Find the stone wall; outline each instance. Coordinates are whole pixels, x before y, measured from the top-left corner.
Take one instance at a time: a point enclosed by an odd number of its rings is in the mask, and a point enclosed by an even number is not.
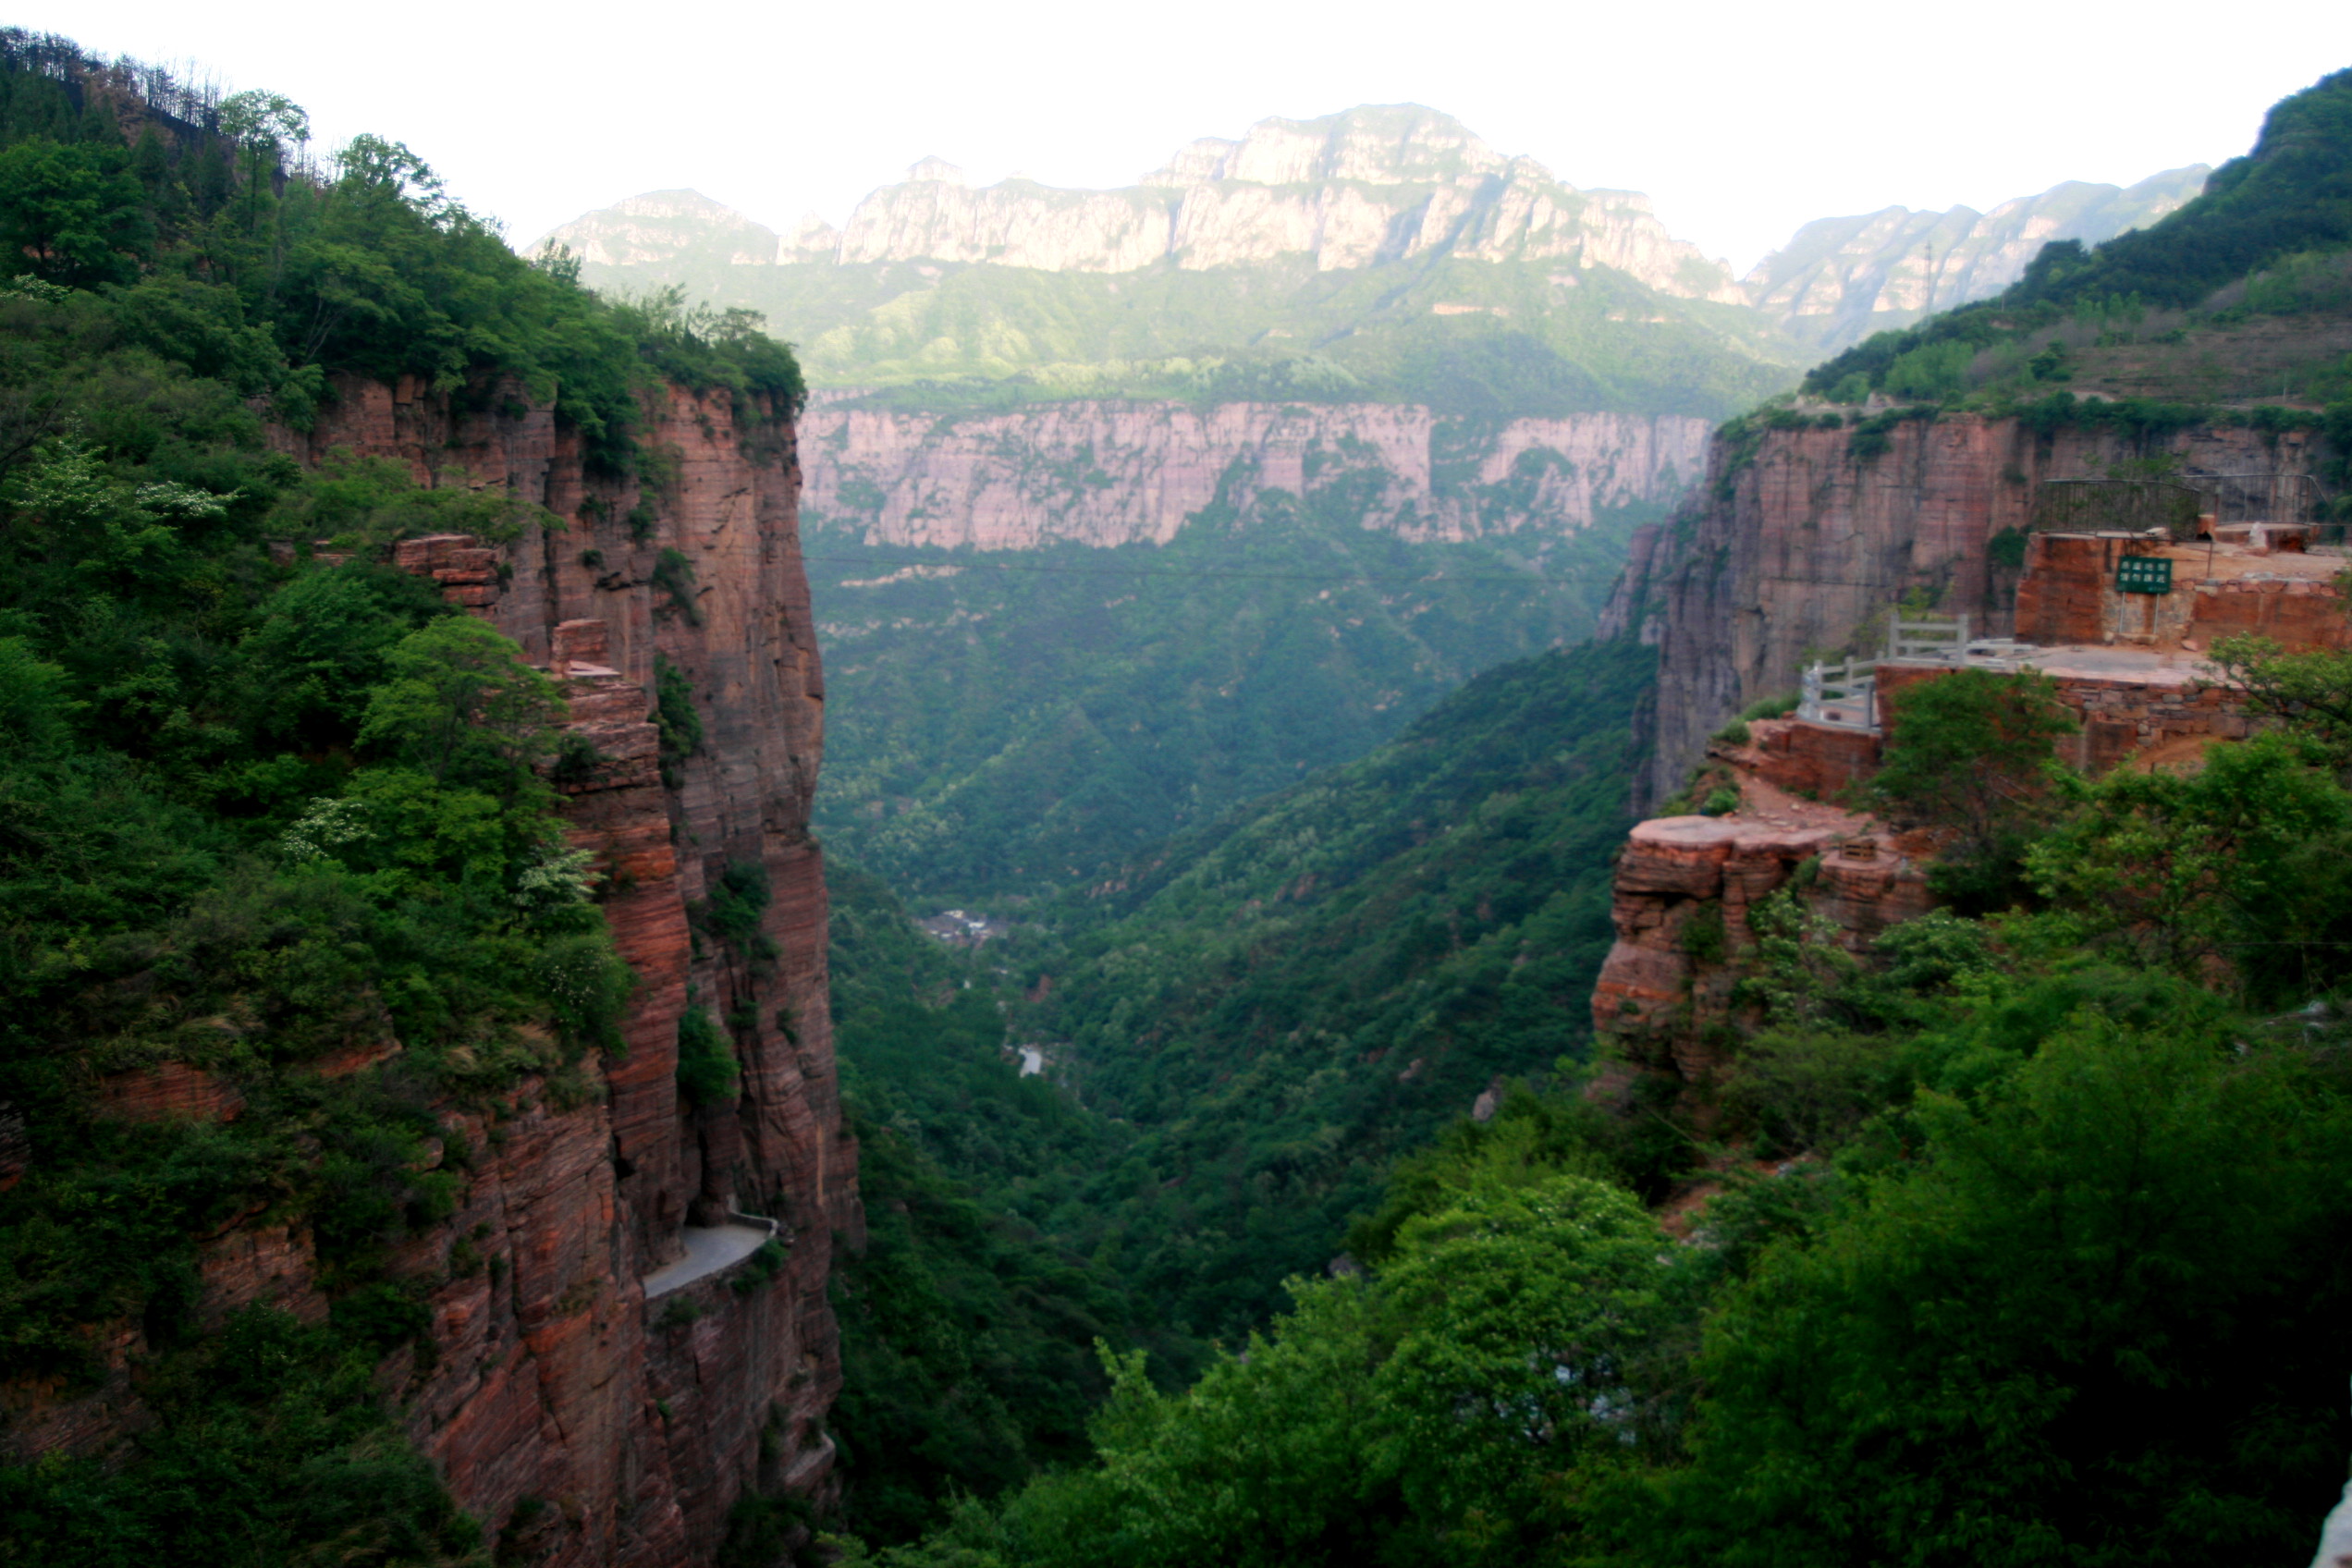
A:
[[[2236,544],[2158,543],[2116,534],[2041,534],[2028,543],[2026,572],[2015,599],[2015,636],[2042,645],[2121,643],[2156,648],[2208,649],[2220,638],[2251,632],[2294,647],[2352,648],[2352,620],[2335,578],[2352,563],[2296,549],[2251,549]],[[2120,593],[2115,586],[2117,564],[2126,556],[2166,557],[2172,565],[2173,591],[2162,595]]]

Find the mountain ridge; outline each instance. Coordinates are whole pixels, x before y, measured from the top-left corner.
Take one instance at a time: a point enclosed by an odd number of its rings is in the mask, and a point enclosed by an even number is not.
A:
[[[2020,277],[2043,243],[2068,239],[2094,244],[2159,220],[2198,194],[2211,168],[2202,164],[2161,171],[2128,187],[2071,180],[1991,207],[1917,211],[1899,205],[1809,220],[1742,276],[1665,229],[1643,192],[1568,185],[1534,158],[1502,155],[1454,117],[1419,104],[1366,105],[1306,120],[1267,117],[1238,138],[1199,137],[1129,187],[1056,188],[1021,175],[976,187],[949,161],[929,155],[910,165],[905,180],[872,190],[839,227],[811,213],[782,232],[688,189],[643,192],[557,227],[529,247],[566,246],[591,267],[982,265],[1117,276],[1167,264],[1189,272],[1307,259],[1318,274],[1422,260],[1556,262],[1580,272],[1605,265],[1668,297],[1748,307],[1807,347],[1841,349],[1877,330],[1907,325],[1937,308],[1991,297]]]

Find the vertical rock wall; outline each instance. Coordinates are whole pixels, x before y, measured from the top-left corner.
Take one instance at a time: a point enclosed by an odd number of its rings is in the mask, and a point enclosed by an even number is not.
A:
[[[826,909],[820,853],[806,827],[822,744],[822,681],[798,541],[798,471],[788,411],[671,387],[643,439],[675,475],[656,489],[594,475],[550,411],[508,391],[471,415],[409,382],[345,384],[313,431],[280,440],[305,461],[341,448],[399,459],[434,483],[503,489],[563,519],[494,552],[457,536],[403,545],[399,556],[566,680],[574,723],[601,760],[564,786],[574,842],[601,851],[614,878],[605,909],[640,983],[602,1100],[570,1105],[527,1083],[491,1115],[453,1121],[478,1157],[459,1213],[403,1261],[439,1275],[433,1365],[388,1369],[415,1434],[462,1502],[534,1562],[668,1567],[710,1559],[732,1503],[750,1487],[810,1494],[826,1485],[833,1451],[821,1427],[840,1378],[827,1284],[835,1237],[859,1234],[854,1148],[839,1123],[826,990]],[[647,1308],[639,1280],[681,1252],[680,1226],[722,1221],[732,1211],[775,1219],[787,1257],[764,1284],[740,1271],[697,1282]],[[691,1005],[723,1022],[743,1068],[739,1103],[697,1111],[680,1104],[675,1074],[680,1019]],[[730,866],[758,868],[770,895],[760,926],[767,953],[741,951],[690,928],[689,913]],[[651,715],[657,657],[684,672],[702,719],[704,740],[665,786]],[[285,1299],[307,1287],[300,1256],[223,1286],[219,1300]]]
[[[1310,502],[1324,495],[1361,525],[1422,542],[1525,534],[1532,544],[1577,533],[1611,508],[1672,504],[1704,468],[1710,424],[1693,416],[1586,413],[1543,419],[1479,419],[1438,415],[1421,405],[1125,402],[1069,400],[1003,412],[945,415],[851,406],[821,398],[802,421],[811,525],[876,544],[1024,550],[1063,541],[1099,546],[1169,542],[1190,518],[1220,499],[1236,508],[1278,488]]]

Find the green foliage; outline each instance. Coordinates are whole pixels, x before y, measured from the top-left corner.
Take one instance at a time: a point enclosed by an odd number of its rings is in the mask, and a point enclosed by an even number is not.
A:
[[[1964,669],[1910,685],[1893,697],[1884,764],[1870,786],[1884,810],[1944,830],[1950,841],[1939,851],[1932,887],[1965,911],[2004,908],[2023,891],[2020,866],[2027,846],[2052,814],[2048,774],[2057,739],[2078,730],[2048,678],[2028,670],[2002,675]]]
[[[1752,738],[1746,719],[1735,719],[1717,731],[1711,739],[1716,742],[1733,746],[1746,746]]]
[[[2073,783],[2068,791],[2076,812],[2027,853],[2026,869],[2055,905],[2068,940],[2127,954],[2138,963],[2197,977],[2223,967],[2258,1001],[2293,1001],[2334,982],[2352,925],[2352,800],[2316,763],[2321,753],[2287,736],[2268,733],[2242,744],[2211,747],[2204,767],[2189,777],[2121,769],[2094,783]]]
[[[1727,954],[1728,941],[1721,901],[1709,900],[1686,918],[1679,937],[1679,944],[1685,954],[1701,962],[1721,962]]]
[[[1092,1346],[1136,1343],[1151,1313],[1108,1268],[1055,1244],[1017,1214],[1026,1194],[1060,1170],[1110,1161],[1119,1130],[1083,1110],[1041,1076],[1019,1077],[1004,1053],[1005,1024],[986,969],[920,934],[880,883],[837,859],[828,863],[836,1038],[849,1118],[858,1136],[867,1243],[840,1259],[831,1286],[843,1344],[844,1390],[827,1422],[842,1452],[847,1525],[870,1541],[897,1544],[948,1520],[953,1497],[991,1497],[1050,1464],[1079,1463],[1091,1452],[1084,1418],[1108,1388]]]
[[[696,927],[724,942],[756,969],[773,965],[779,951],[763,929],[764,915],[772,899],[766,866],[758,860],[730,862],[712,887],[708,899],[690,908],[689,914]]]
[[[2244,312],[2252,308],[2295,312],[2339,308],[2342,255],[2352,237],[2352,71],[2337,71],[2272,106],[2252,152],[2216,169],[2199,196],[2156,223],[2087,250],[2076,239],[2046,244],[2018,283],[1995,299],[1942,312],[1904,331],[1883,333],[1817,366],[1806,376],[1805,390],[1855,402],[1871,389],[1935,402],[1966,391],[1970,361],[1995,345],[2018,355],[2026,383],[2061,380],[2070,374],[2067,345],[2038,336],[2079,325],[2086,340],[2111,320],[2136,320],[2150,306]]]
[[[689,1004],[680,1018],[676,1075],[681,1096],[689,1106],[699,1109],[731,1103],[737,1092],[740,1072],[732,1043],[706,1009],[690,998]]]
[[[677,615],[691,626],[700,627],[703,619],[698,601],[693,563],[682,551],[666,546],[661,550],[652,575],[652,583],[663,591],[670,602],[659,613]]]
[[[583,1052],[613,1047],[631,982],[590,898],[594,878],[553,819],[556,696],[510,643],[383,559],[397,539],[451,527],[496,537],[549,521],[498,496],[421,484],[403,468],[337,454],[313,473],[270,449],[263,417],[306,424],[335,374],[416,374],[462,401],[493,383],[538,391],[608,461],[623,464],[648,368],[629,317],[511,256],[492,232],[440,199],[422,165],[364,138],[331,184],[283,165],[300,111],[263,92],[209,108],[159,75],[91,62],[59,41],[0,31],[0,218],[31,271],[0,294],[0,1112],[31,1158],[0,1201],[0,1375],[80,1399],[109,1373],[98,1346],[130,1345],[129,1374],[154,1423],[105,1460],[0,1467],[0,1555],[60,1562],[469,1561],[476,1537],[386,1408],[374,1376],[389,1351],[432,1360],[419,1243],[452,1211],[469,1154],[442,1121],[452,1106],[487,1114],[527,1074],[581,1086]],[[308,1328],[263,1313],[199,1318],[198,1240],[260,1213],[313,1239],[328,1321]],[[126,1120],[107,1108],[121,1073],[186,1068],[239,1107],[233,1119]],[[366,1041],[397,1042],[395,1060],[329,1078],[320,1059]],[[164,95],[145,107],[127,96],[134,80]]]
[[[1322,1268],[1355,1214],[1375,1202],[1382,1168],[1428,1137],[1497,1079],[1543,1070],[1586,1046],[1589,987],[1607,948],[1611,856],[1623,837],[1628,723],[1652,670],[1650,651],[1624,643],[1551,653],[1482,675],[1379,752],[1173,841],[1100,899],[1071,903],[1071,939],[1035,961],[1052,967],[1048,994],[1021,1017],[1056,1042],[1072,1086],[1091,1108],[1124,1121],[1134,1142],[1115,1163],[1062,1174],[1024,1208],[1074,1251],[1103,1259],[1163,1308],[1171,1329],[1198,1338],[1241,1334],[1271,1313],[1280,1278]]]
[[[161,72],[134,78],[165,97],[153,110],[126,99],[130,73],[83,56],[69,44],[11,31],[0,60],[0,235],[43,280],[72,287],[78,314],[107,323],[156,357],[273,399],[280,415],[305,424],[336,371],[385,379],[411,374],[439,391],[487,394],[492,381],[551,400],[596,460],[617,471],[631,466],[641,397],[657,375],[736,396],[739,418],[760,419],[797,404],[802,385],[790,351],[764,335],[753,313],[685,312],[673,297],[609,304],[579,287],[576,265],[529,263],[515,256],[494,228],[448,198],[435,173],[402,144],[361,135],[334,156],[332,178],[288,166],[288,150],[308,135],[301,108],[268,92],[239,92],[209,114]],[[143,126],[136,143],[125,143],[123,125]]]
[[[1895,1177],[1857,1189],[1810,1244],[1779,1246],[1723,1304],[1697,1367],[1709,1391],[1690,1438],[1693,1464],[1662,1478],[1633,1559],[1767,1563],[1818,1560],[2220,1563],[2301,1552],[2341,1474],[2345,1275],[2320,1237],[2342,1234],[2345,1097],[2285,1052],[2235,1062],[2226,1032],[2180,1022],[2137,1029],[2092,1014],[2067,1019],[1980,1104],[1930,1097],[1918,1107],[1922,1155]]]
[[[1220,1356],[1194,1388],[1172,1397],[1152,1390],[1138,1357],[1113,1359],[1118,1384],[1096,1423],[1099,1467],[1031,1485],[1004,1509],[1001,1527],[1011,1560],[1039,1564],[1220,1562],[1286,1565],[1382,1561],[1520,1563],[1544,1549],[1561,1519],[1551,1479],[1587,1455],[1616,1454],[1645,1441],[1632,1395],[1679,1313],[1672,1258],[1656,1226],[1623,1192],[1576,1175],[1555,1175],[1526,1185],[1461,1190],[1441,1211],[1405,1221],[1393,1256],[1373,1280],[1291,1281],[1295,1307],[1240,1356]]]
[[[2271,640],[2244,634],[2216,641],[2210,659],[2223,673],[2222,684],[2252,710],[2292,724],[2299,735],[2323,747],[2338,767],[2352,765],[2352,655],[2319,647],[2290,654]]]
[[[478,1563],[479,1526],[457,1510],[425,1460],[403,1441],[371,1382],[378,1347],[337,1327],[306,1326],[281,1313],[249,1307],[200,1339],[158,1355],[141,1391],[157,1421],[134,1439],[134,1458],[127,1466],[53,1456],[35,1465],[0,1467],[0,1539],[18,1561],[117,1566],[151,1562],[302,1562],[327,1558],[407,1565]]]
[[[1738,810],[1742,802],[1742,797],[1736,789],[1727,787],[1716,789],[1709,792],[1698,807],[1699,814],[1709,816],[1724,815]]]
[[[691,680],[684,670],[658,652],[655,660],[655,708],[654,716],[658,729],[659,766],[665,786],[674,790],[681,785],[683,761],[702,749],[704,734],[703,721],[693,700]]]
[[[1038,549],[1009,566],[971,553],[851,545],[828,521],[811,528],[813,593],[827,647],[827,785],[816,808],[826,839],[910,892],[972,906],[1097,883],[1163,839],[1388,742],[1476,671],[1590,636],[1642,510],[1629,509],[1565,542],[1529,549],[1522,534],[1463,544],[1412,543],[1361,527],[1363,488],[1389,483],[1377,464],[1352,459],[1321,468],[1303,496],[1276,492],[1199,514],[1166,545]]]

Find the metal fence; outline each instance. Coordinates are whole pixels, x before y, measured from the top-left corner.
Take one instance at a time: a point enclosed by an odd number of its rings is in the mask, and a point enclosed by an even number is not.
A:
[[[2187,484],[2167,481],[2073,480],[2048,482],[2038,487],[2028,530],[2039,533],[2144,533],[2160,528],[2176,541],[2196,538],[2199,516],[2206,510],[2206,495]]]
[[[2045,482],[2037,492],[2028,528],[2033,532],[2143,533],[2161,527],[2171,539],[2185,541],[2200,537],[2207,518],[2220,527],[2255,522],[2319,525],[2324,499],[2318,481],[2309,473],[2266,472],[2185,475],[2163,481],[2072,480]]]

